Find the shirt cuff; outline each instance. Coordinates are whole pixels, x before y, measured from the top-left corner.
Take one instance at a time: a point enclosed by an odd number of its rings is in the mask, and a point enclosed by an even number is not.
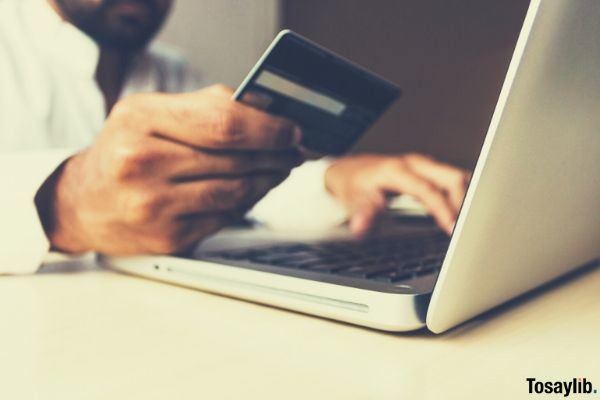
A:
[[[269,192],[250,212],[247,216],[275,230],[296,231],[323,230],[328,229],[340,224],[346,220],[347,216],[345,208],[335,200],[325,187],[325,174],[332,161],[330,158],[307,162],[292,171],[289,177],[281,184]]]
[[[34,200],[39,189],[64,161],[74,154],[71,148],[46,150],[0,154],[0,183],[0,187],[6,190],[5,195],[0,198],[0,274],[25,274],[35,272],[41,265],[50,248],[50,244],[42,226]]]

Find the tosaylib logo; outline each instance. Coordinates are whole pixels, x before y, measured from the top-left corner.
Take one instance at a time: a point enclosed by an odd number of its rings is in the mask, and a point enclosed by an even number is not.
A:
[[[593,385],[591,381],[584,378],[574,378],[569,381],[541,381],[534,378],[526,378],[528,385],[528,392],[531,394],[562,394],[564,398],[574,394],[597,394],[597,390]]]

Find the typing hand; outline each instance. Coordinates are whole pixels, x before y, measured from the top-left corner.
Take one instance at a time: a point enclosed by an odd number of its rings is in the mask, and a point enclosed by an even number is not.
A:
[[[68,252],[98,251],[109,254],[170,253],[181,252],[242,214],[289,174],[289,170],[302,162],[295,146],[300,140],[300,130],[290,122],[230,100],[232,91],[222,86],[214,86],[194,93],[173,95],[161,94],[140,94],[125,99],[116,104],[98,138],[90,148],[72,157],[57,174],[46,200],[51,206],[43,217],[48,237],[55,248]]]
[[[397,156],[363,155],[343,157],[330,166],[326,174],[326,187],[347,209],[350,215],[350,229],[359,236],[365,234],[371,227],[377,214],[386,208],[386,194],[408,194],[416,198],[425,206],[435,219],[439,226],[447,232],[451,233],[464,197],[470,174],[466,171],[437,161],[429,157],[417,153]]]

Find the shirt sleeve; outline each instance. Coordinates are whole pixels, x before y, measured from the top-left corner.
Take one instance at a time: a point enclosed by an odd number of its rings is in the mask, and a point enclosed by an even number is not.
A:
[[[0,154],[0,187],[6,190],[0,198],[0,274],[23,274],[35,272],[40,266],[48,253],[50,246],[41,223],[35,203],[35,198],[39,189],[48,178],[75,151],[64,149],[46,150]]]
[[[309,161],[293,170],[288,178],[281,184],[272,190],[249,212],[248,217],[253,219],[275,230],[290,231],[297,231],[318,230],[330,228],[340,224],[348,217],[343,206],[335,200],[325,187],[325,173],[331,162],[327,159],[314,161]]]

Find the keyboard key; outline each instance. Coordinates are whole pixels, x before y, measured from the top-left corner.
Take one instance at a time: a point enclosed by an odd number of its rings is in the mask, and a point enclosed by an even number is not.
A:
[[[401,266],[400,269],[407,272],[416,270],[420,268],[421,267],[421,263],[418,261],[406,261],[408,262],[404,262]]]
[[[426,269],[422,269],[414,272],[415,277],[419,277],[431,274],[436,273],[438,270],[434,268],[430,268]]]
[[[340,270],[338,273],[341,275],[354,277],[367,278],[369,274],[369,272],[364,268],[366,267],[359,266],[355,266],[349,268]]]
[[[311,264],[305,267],[307,270],[319,272],[330,273],[340,269],[344,269],[347,265],[342,265],[328,264],[320,262],[319,262]]]

